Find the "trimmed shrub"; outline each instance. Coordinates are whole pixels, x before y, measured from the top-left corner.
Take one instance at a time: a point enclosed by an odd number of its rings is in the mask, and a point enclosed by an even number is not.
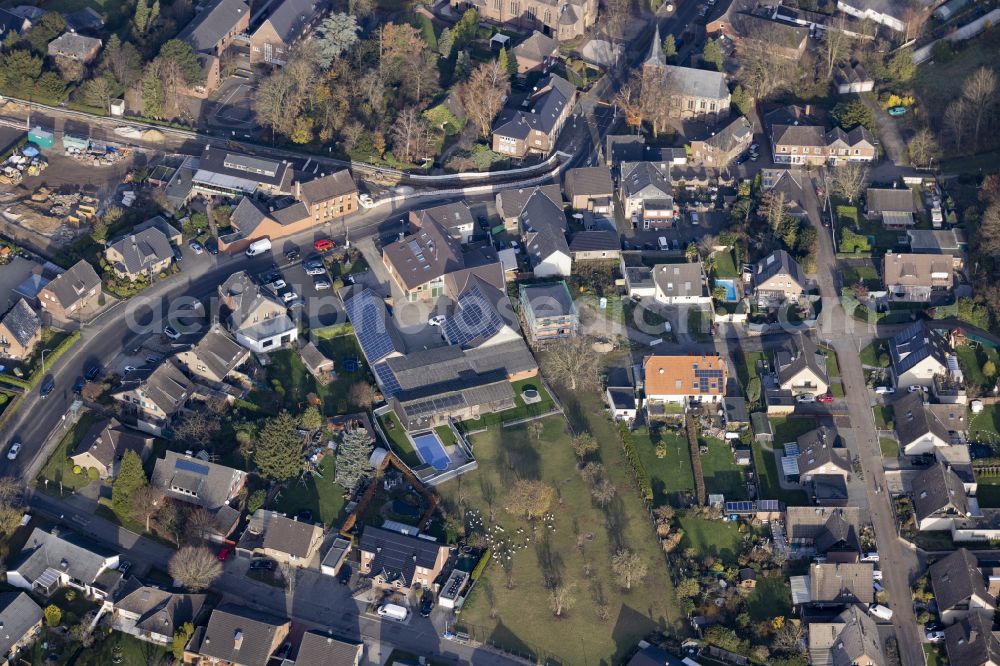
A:
[[[471,577],[472,581],[477,581],[482,574],[484,570],[491,558],[492,553],[490,548],[487,548],[476,565],[471,573]]]

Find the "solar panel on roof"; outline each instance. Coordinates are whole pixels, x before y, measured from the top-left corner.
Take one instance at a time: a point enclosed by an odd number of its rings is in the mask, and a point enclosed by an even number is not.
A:
[[[389,366],[383,362],[374,366],[376,377],[383,394],[386,399],[392,398],[401,391],[401,387],[395,375]]]
[[[462,293],[458,300],[458,312],[446,321],[444,333],[450,344],[465,345],[477,338],[489,338],[496,334],[503,327],[503,321],[495,309],[476,285]]]
[[[765,500],[758,500],[757,505],[758,511],[773,512],[780,510],[779,500],[767,499]]]
[[[397,350],[388,328],[391,324],[387,319],[384,303],[377,299],[368,289],[345,300],[345,309],[354,327],[355,333],[369,363],[373,364]]]
[[[205,465],[197,463],[187,459],[178,459],[175,463],[175,469],[177,469],[206,476],[209,474],[209,468]]]
[[[245,171],[272,176],[276,174],[279,164],[273,161],[257,158],[251,156],[227,153],[223,163],[225,167],[238,170]]]

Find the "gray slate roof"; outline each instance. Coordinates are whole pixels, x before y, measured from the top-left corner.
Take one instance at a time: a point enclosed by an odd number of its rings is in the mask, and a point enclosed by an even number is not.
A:
[[[136,625],[138,629],[170,636],[186,622],[193,622],[198,616],[205,604],[208,595],[175,593],[151,586],[143,586],[136,578],[130,578],[114,595],[114,609],[140,615]]]
[[[265,20],[265,23],[270,23],[275,32],[285,44],[290,45],[301,36],[303,32],[317,12],[325,7],[325,3],[315,0],[282,0]]]
[[[14,644],[22,639],[28,631],[37,625],[43,618],[42,609],[24,592],[12,591],[0,593],[0,648],[0,655],[8,655]]]
[[[100,39],[94,38],[71,32],[66,32],[48,44],[48,54],[52,56],[67,54],[67,56],[82,60],[96,47],[100,47],[102,43]]]
[[[820,147],[825,147],[827,143],[824,130],[821,126],[807,125],[783,125],[777,124],[772,126],[772,132],[773,142],[777,145]]]
[[[750,122],[743,116],[739,116],[722,129],[705,139],[705,143],[723,152],[729,152],[738,145],[752,139],[753,132],[753,128]]]
[[[556,283],[530,285],[526,285],[521,288],[521,302],[525,308],[531,311],[536,319],[552,317],[559,317],[578,314],[565,282],[561,281]]]
[[[974,595],[995,605],[996,599],[988,593],[983,572],[979,567],[979,562],[975,555],[965,548],[960,548],[929,566],[929,574],[937,605],[940,610],[948,610],[965,603]]]
[[[164,458],[156,461],[152,477],[151,484],[162,490],[170,497],[202,506],[209,509],[216,509],[224,505],[232,494],[232,490],[240,485],[245,472],[218,464],[208,462],[172,451],[167,451]],[[180,488],[187,492],[181,492],[173,488]]]
[[[825,357],[809,336],[800,334],[789,338],[776,350],[775,354],[778,378],[780,383],[790,381],[801,372],[806,369],[810,370],[827,383],[830,381],[827,374]]]
[[[22,550],[16,566],[11,568],[19,572],[27,581],[35,581],[49,568],[63,572],[71,577],[89,584],[93,583],[104,569],[104,562],[114,555],[111,551],[86,541],[74,533],[65,531],[57,535],[35,527]]]
[[[150,270],[152,266],[173,257],[173,249],[164,233],[155,227],[150,227],[143,230],[121,238],[113,243],[110,247],[122,255],[120,270],[132,275],[139,274]]]
[[[582,195],[596,197],[613,195],[614,188],[609,167],[603,166],[573,168],[566,172],[565,187],[569,197]]]
[[[574,85],[557,75],[551,74],[548,79],[538,84],[538,93],[531,97],[531,109],[527,111],[518,110],[506,115],[506,119],[501,119],[494,131],[498,135],[524,139],[532,129],[547,134],[553,131],[568,104],[574,99],[576,89]]]
[[[271,657],[271,651],[280,627],[288,624],[289,620],[256,611],[234,604],[224,604],[213,611],[199,645],[195,646],[200,654],[219,660],[243,666],[265,666]]]
[[[293,666],[353,666],[363,648],[362,644],[337,638],[332,635],[313,630],[306,632],[303,636]],[[286,660],[286,664],[293,663]]]
[[[215,325],[188,351],[214,375],[220,377],[226,376],[247,359],[250,352],[240,345],[221,328]]]
[[[916,519],[920,521],[939,512],[948,510],[964,517],[968,512],[968,500],[963,482],[951,469],[939,462],[921,472],[913,479],[912,490]]]
[[[374,574],[384,574],[387,580],[401,579],[404,585],[409,585],[417,566],[427,569],[433,569],[442,544],[380,528],[368,526],[364,529],[359,542],[359,549],[363,552],[376,554],[370,566]]]
[[[250,10],[247,4],[241,0],[213,0],[207,7],[195,16],[177,36],[178,39],[189,44],[195,52],[209,52],[214,50],[223,37],[234,29],[242,16],[249,14]]]
[[[917,208],[913,192],[908,188],[868,188],[866,195],[866,207],[869,212],[902,212],[917,213]]]
[[[653,270],[653,277],[656,284],[666,297],[671,298],[694,297],[706,295],[706,290],[703,267],[700,261],[675,264],[660,264],[655,266]]]
[[[726,99],[729,95],[726,78],[724,73],[671,65],[666,65],[659,69],[664,72],[666,84],[672,95],[678,95],[720,100]]]
[[[41,319],[22,297],[4,316],[0,323],[22,347],[26,347],[39,332],[41,328]]]
[[[461,269],[465,267],[461,246],[443,226],[433,220],[428,220],[417,232],[383,247],[383,254],[392,266],[407,289],[413,289],[434,279]]]
[[[836,431],[825,426],[821,426],[806,433],[797,438],[800,451],[798,458],[798,466],[801,474],[805,475],[825,464],[831,463],[849,473],[851,469],[850,461],[845,457],[846,449],[838,449],[833,446],[838,438]]]
[[[873,578],[873,563],[860,562],[858,563],[813,563],[810,568],[810,588],[812,601],[822,603],[872,603],[874,599]]]
[[[80,260],[70,268],[56,277],[46,286],[47,290],[51,291],[64,309],[68,309],[79,300],[82,296],[101,284],[100,278],[90,264],[84,260]]]
[[[937,435],[944,443],[948,443],[952,440],[948,429],[932,411],[925,406],[922,392],[906,393],[893,404],[895,426],[901,449],[928,434]]]
[[[875,622],[860,606],[852,605],[838,616],[837,621],[843,623],[844,626],[831,650],[831,666],[851,666],[863,657],[868,657],[881,666],[885,661],[881,646],[882,642]]]
[[[519,59],[524,58],[537,62],[541,62],[547,57],[552,57],[554,53],[558,56],[559,44],[557,40],[547,36],[536,30],[527,38],[512,49],[512,53]]]
[[[310,523],[294,520],[272,511],[260,509],[251,517],[248,529],[264,534],[263,547],[274,551],[286,553],[295,557],[304,558],[310,554],[310,548],[316,537],[321,536],[323,532],[322,528]]]
[[[622,186],[627,197],[641,196],[646,199],[654,199],[661,198],[672,201],[672,189],[669,179],[669,169],[665,173],[657,163],[643,161],[641,162],[622,162],[620,169]]]
[[[779,273],[786,273],[804,289],[807,285],[807,280],[799,264],[784,249],[779,249],[758,262],[754,277],[756,284],[761,284]]]
[[[94,423],[77,445],[73,452],[72,457],[88,452],[111,471],[115,464],[129,450],[134,451],[142,457],[148,443],[152,443],[152,436],[127,429],[113,417]]]
[[[570,251],[574,253],[578,252],[601,251],[618,251],[622,248],[618,234],[608,229],[599,230],[581,231],[574,234],[569,245]]]
[[[1000,663],[1000,634],[993,630],[993,617],[974,613],[945,629],[945,644],[950,663],[965,666],[979,666]]]
[[[300,199],[308,205],[357,192],[357,186],[351,174],[346,168],[301,184],[299,194]]]
[[[194,384],[171,362],[163,362],[154,369],[138,369],[127,374],[123,379],[119,388],[115,393],[119,394],[126,391],[140,389],[145,393],[145,399],[155,404],[169,417],[179,412],[183,405],[190,396]]]
[[[498,209],[502,209],[504,217],[519,217],[525,206],[536,191],[547,198],[561,209],[564,205],[561,187],[557,184],[551,184],[536,187],[504,190],[497,195]]]

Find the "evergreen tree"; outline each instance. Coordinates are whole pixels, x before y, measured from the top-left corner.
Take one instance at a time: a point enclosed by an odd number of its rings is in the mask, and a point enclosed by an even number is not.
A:
[[[118,473],[112,485],[112,505],[116,514],[124,516],[130,513],[132,506],[132,498],[135,492],[147,483],[141,460],[136,452],[129,450],[123,456]]]
[[[736,111],[738,113],[745,116],[749,113],[752,107],[752,97],[738,84],[731,94],[731,105]]]
[[[677,55],[676,42],[673,34],[669,33],[663,38],[663,46],[662,46],[664,54],[669,63]]]
[[[701,58],[703,64],[707,64],[715,71],[722,71],[723,67],[723,54],[718,40],[708,40],[705,45]]]
[[[442,32],[438,40],[438,50],[441,56],[445,58],[450,58],[455,42],[454,32],[449,28],[445,28]]]
[[[506,71],[512,77],[517,74],[518,67],[516,57],[508,52],[506,48],[502,48],[499,55],[499,62],[500,68]]]
[[[299,475],[303,466],[303,440],[298,434],[296,420],[286,411],[282,411],[279,415],[267,420],[260,432],[254,455],[255,462],[261,474],[265,477],[279,481],[284,481]]]
[[[164,112],[163,106],[165,101],[163,85],[161,80],[156,74],[153,67],[148,70],[142,80],[141,96],[143,103],[143,115],[150,118],[158,119],[162,117]]]
[[[365,429],[356,429],[347,432],[337,450],[335,481],[349,491],[354,489],[360,480],[368,476],[372,469],[369,461],[374,448],[374,442]]]
[[[149,25],[150,17],[150,10],[145,0],[137,0],[133,20],[134,31],[136,35],[144,35]]]

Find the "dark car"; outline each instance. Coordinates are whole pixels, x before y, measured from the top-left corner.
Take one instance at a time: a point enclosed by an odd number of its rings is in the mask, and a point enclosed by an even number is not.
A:
[[[289,261],[295,261],[300,257],[300,253],[298,249],[293,248],[285,252],[284,257]]]
[[[173,250],[173,254],[175,261],[179,261],[183,260],[183,256],[182,252],[179,247],[174,247]]]
[[[343,585],[347,585],[350,581],[352,573],[351,568],[346,564],[342,566],[340,571],[338,575],[338,582]]]
[[[314,255],[306,259],[303,263],[304,268],[320,268],[324,267],[324,258]]]
[[[303,509],[296,514],[295,519],[296,521],[306,523],[313,523],[313,514],[311,510],[307,509]]]
[[[219,251],[217,241],[213,238],[209,238],[205,243],[205,247],[208,252],[213,255],[217,255]]]
[[[253,559],[250,564],[250,570],[263,570],[270,571],[275,569],[276,563],[273,559],[262,558]]]
[[[84,375],[87,381],[92,381],[99,377],[101,373],[101,367],[96,364],[92,364],[86,368]]]
[[[41,387],[40,392],[41,396],[43,399],[50,395],[56,386],[52,377],[47,377],[44,381]]]
[[[419,610],[421,617],[429,617],[432,611],[435,604],[432,595],[425,595],[422,600],[420,604]]]
[[[85,386],[86,382],[85,378],[81,376],[77,378],[73,386],[73,392],[76,394],[80,394]]]

